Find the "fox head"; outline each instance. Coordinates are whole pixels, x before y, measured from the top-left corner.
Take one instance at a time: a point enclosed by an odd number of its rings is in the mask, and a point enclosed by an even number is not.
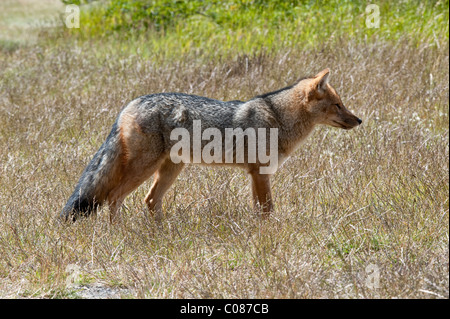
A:
[[[308,102],[306,104],[309,112],[314,119],[314,122],[318,124],[323,124],[345,129],[351,129],[361,124],[362,120],[350,112],[344,105],[341,99],[334,88],[328,83],[330,72],[328,68],[322,71],[312,78],[306,79],[304,88],[305,92],[305,96]]]

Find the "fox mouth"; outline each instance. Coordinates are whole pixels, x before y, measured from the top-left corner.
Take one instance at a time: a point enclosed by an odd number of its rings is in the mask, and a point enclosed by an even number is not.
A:
[[[331,121],[337,125],[332,125],[332,126],[348,130],[354,127],[347,124],[341,123],[334,120]]]

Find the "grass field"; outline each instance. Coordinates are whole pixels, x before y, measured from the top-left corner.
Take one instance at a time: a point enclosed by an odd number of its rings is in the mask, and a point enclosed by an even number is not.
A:
[[[36,1],[2,1],[2,15],[9,18],[0,25],[0,298],[77,298],[81,288],[102,287],[123,298],[449,298],[449,72],[448,8],[442,12],[424,9],[423,26],[432,20],[439,21],[434,29],[421,28],[408,15],[415,8],[391,14],[407,24],[398,29],[384,25],[379,33],[372,31],[364,36],[364,29],[346,36],[350,21],[326,25],[325,31],[336,28],[333,41],[322,42],[320,37],[307,46],[285,39],[281,43],[250,42],[233,52],[232,41],[221,40],[221,33],[212,46],[205,45],[192,33],[194,50],[186,52],[184,39],[176,43],[178,28],[154,35],[136,35],[126,40],[119,35],[99,35],[84,38],[66,30],[49,31],[47,27],[35,26],[30,32],[16,29],[15,21],[26,23],[20,4]],[[321,126],[284,165],[272,179],[276,212],[266,221],[259,220],[252,211],[248,176],[238,170],[187,166],[164,199],[165,218],[159,224],[148,216],[143,199],[150,186],[151,179],[126,199],[121,223],[110,225],[107,206],[100,210],[96,218],[82,220],[70,226],[57,223],[56,218],[70,195],[82,171],[106,137],[121,108],[136,96],[157,92],[185,92],[224,100],[245,99],[292,84],[299,76],[315,74],[327,66],[331,69],[330,81],[350,109],[364,121],[362,126],[350,131]],[[58,13],[62,7],[59,1],[48,1],[38,7],[46,18]],[[172,39],[167,49],[179,53],[170,54],[163,52],[167,39]],[[322,14],[333,15],[332,7],[324,6]],[[264,30],[263,24],[252,31]]]

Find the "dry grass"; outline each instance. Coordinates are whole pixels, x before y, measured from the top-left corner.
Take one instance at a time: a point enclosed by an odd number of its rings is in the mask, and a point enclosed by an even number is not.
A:
[[[274,55],[240,56],[230,60],[204,62],[188,57],[161,66],[137,56],[120,59],[114,56],[95,56],[88,45],[26,48],[0,55],[0,297],[75,297],[73,285],[101,284],[108,287],[125,288],[123,297],[191,298],[323,298],[448,298],[449,161],[449,62],[448,41],[443,43],[413,47],[406,43],[360,45],[347,41],[336,47],[303,52],[287,50]],[[224,99],[242,99],[287,85],[302,75],[315,73],[325,67],[332,69],[331,82],[341,94],[343,100],[364,122],[360,128],[350,131],[320,127],[273,178],[276,213],[267,221],[259,221],[251,211],[247,176],[237,170],[188,167],[165,197],[166,218],[160,225],[149,218],[142,202],[150,181],[127,198],[122,223],[110,226],[105,207],[97,217],[84,220],[69,227],[58,224],[55,219],[71,192],[82,170],[105,138],[121,107],[136,96],[153,92],[177,91]],[[379,268],[380,287],[371,289],[365,283],[371,273],[365,270],[371,264]],[[79,274],[74,277],[68,269],[79,266]]]

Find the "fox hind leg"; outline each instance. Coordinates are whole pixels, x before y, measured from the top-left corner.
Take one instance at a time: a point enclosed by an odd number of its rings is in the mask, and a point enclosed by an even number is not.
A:
[[[118,180],[115,184],[115,187],[108,193],[108,200],[110,208],[110,221],[114,222],[118,220],[118,214],[125,197],[147,180],[156,172],[165,160],[165,156],[156,152],[152,152],[151,150],[142,150],[142,152],[135,152],[136,155],[129,159],[122,167],[122,171]]]
[[[122,205],[124,198],[125,197],[118,199],[117,199],[113,202],[109,203],[110,215],[110,223],[112,224],[117,223],[120,217],[120,216],[118,213]]]
[[[145,199],[145,203],[147,204],[149,211],[152,215],[155,214],[155,219],[159,221],[162,217],[162,199],[164,195],[176,179],[179,174],[182,170],[184,166],[184,163],[173,163],[170,158],[167,158],[158,169],[155,174],[153,183],[150,190]]]
[[[126,170],[117,186],[109,193],[108,198],[109,205],[110,209],[110,221],[113,223],[118,221],[120,208],[126,196],[137,188],[148,179],[149,179],[154,172],[158,169],[158,163],[154,163],[147,167],[139,169],[134,169]]]

